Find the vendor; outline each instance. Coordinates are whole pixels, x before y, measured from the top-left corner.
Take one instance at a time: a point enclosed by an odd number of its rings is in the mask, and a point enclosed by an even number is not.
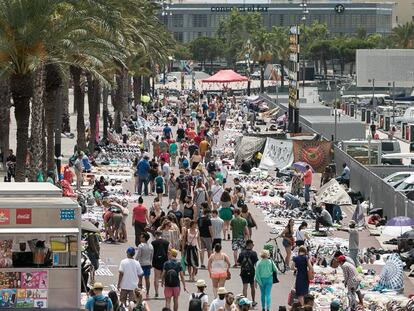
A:
[[[315,227],[316,232],[317,231],[319,231],[319,226],[322,225],[326,227],[332,227],[333,225],[332,217],[326,209],[324,203],[322,203],[320,207],[316,207],[315,211],[317,215]]]
[[[259,165],[261,161],[262,157],[262,153],[259,151],[255,152],[255,153],[253,157],[253,165],[257,168]]]
[[[100,201],[103,197],[108,195],[108,192],[105,186],[106,186],[106,182],[104,176],[101,176],[99,180],[95,182],[93,190],[94,195],[97,201],[98,205],[100,205],[98,201]]]
[[[250,161],[248,161],[242,160],[242,165],[241,163],[240,169],[241,171],[247,174],[250,174],[252,167],[250,163]]]
[[[300,206],[300,199],[290,193],[286,192],[287,193],[281,192],[280,193],[280,197],[281,197],[285,200],[286,206],[286,208],[294,209],[295,208],[299,208]]]

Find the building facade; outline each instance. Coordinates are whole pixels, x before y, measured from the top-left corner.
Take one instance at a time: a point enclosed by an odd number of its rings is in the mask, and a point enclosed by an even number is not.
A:
[[[259,12],[263,17],[264,26],[269,29],[273,26],[289,26],[303,23],[302,17],[304,9],[301,5],[302,1],[290,1],[250,0],[226,1],[204,0],[178,0],[167,6],[167,13],[160,17],[177,41],[185,43],[189,42],[200,36],[215,36],[221,19],[225,18],[232,10],[237,10],[243,13],[248,12]],[[368,34],[373,33],[387,34],[392,31],[394,3],[369,2],[357,3],[349,1],[313,0],[308,0],[305,24],[309,25],[316,21],[327,24],[329,31],[334,34],[351,34],[362,28],[366,30]]]
[[[404,24],[410,22],[414,22],[414,1],[410,0],[355,0],[353,1],[364,2],[368,2],[393,3],[395,6],[393,17],[393,25],[394,27],[398,25]]]

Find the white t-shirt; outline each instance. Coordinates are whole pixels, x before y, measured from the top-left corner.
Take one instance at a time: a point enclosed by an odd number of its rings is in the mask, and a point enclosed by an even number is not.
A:
[[[217,217],[212,217],[211,219],[213,235],[213,239],[221,239],[222,237],[222,230],[224,222],[221,218]]]
[[[225,299],[221,300],[217,297],[218,298],[214,299],[210,305],[209,311],[217,311],[220,307],[224,308],[225,304]]]
[[[201,297],[202,309],[205,302],[206,303],[208,304],[208,295],[204,293],[205,294]],[[189,300],[190,302],[193,297],[193,295],[195,295],[195,297],[199,297],[202,293],[194,293],[194,294],[190,294]]]
[[[127,135],[128,133],[128,127],[125,123],[122,127],[122,135]]]
[[[121,281],[120,288],[122,289],[129,290],[133,290],[137,288],[139,279],[138,276],[142,275],[143,271],[139,262],[136,260],[132,258],[125,258],[120,262],[119,271],[119,272],[123,272],[123,277]]]
[[[164,174],[164,178],[167,180],[169,179],[171,170],[169,165],[170,164],[166,163],[162,166],[162,170]]]

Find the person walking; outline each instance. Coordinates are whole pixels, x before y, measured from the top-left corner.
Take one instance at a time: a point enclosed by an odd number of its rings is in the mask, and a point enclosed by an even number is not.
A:
[[[305,230],[307,229],[308,225],[306,221],[303,221],[296,232],[295,233],[295,243],[297,247],[303,246],[308,239],[309,242],[310,238],[308,234]]]
[[[176,163],[176,161],[178,153],[178,146],[175,140],[173,139],[170,144],[169,147],[169,152],[171,159],[171,166],[175,167]]]
[[[181,264],[176,259],[178,252],[174,249],[170,249],[168,253],[169,260],[163,264],[163,268],[161,278],[161,284],[164,288],[165,307],[171,308],[171,300],[173,300],[173,310],[178,311],[178,300],[180,293],[180,279],[184,291],[187,292],[186,285],[182,268]]]
[[[148,160],[149,160],[148,156],[144,156],[138,163],[137,167],[138,183],[138,189],[136,189],[136,191],[140,196],[142,193],[142,186],[144,186],[144,195],[148,196],[148,185],[149,179],[150,165]]]
[[[190,295],[189,302],[189,306],[188,310],[191,311],[208,311],[208,297],[206,293],[204,292],[206,287],[206,283],[204,280],[200,279],[196,282],[197,292]]]
[[[174,172],[171,172],[170,174],[170,178],[168,181],[168,194],[169,204],[171,204],[171,202],[176,200],[177,196],[177,180],[176,180]]]
[[[277,269],[274,262],[270,258],[270,254],[268,250],[262,250],[260,255],[261,259],[256,263],[255,272],[255,281],[259,286],[261,294],[261,305],[262,311],[270,311],[271,307],[271,292],[273,284],[273,273],[276,272],[277,274]]]
[[[211,216],[212,232],[212,236],[213,240],[212,244],[212,248],[214,248],[216,244],[221,244],[222,242],[222,233],[224,221],[220,218],[218,216],[218,212],[217,210],[213,210],[211,213],[212,217]]]
[[[120,263],[119,268],[119,273],[117,289],[120,290],[120,301],[125,307],[127,299],[131,301],[134,299],[134,291],[137,287],[139,282],[139,276],[143,275],[143,271],[139,262],[134,259],[135,254],[135,250],[132,246],[127,249],[127,258],[123,259]]]
[[[128,307],[128,311],[138,311],[136,310],[143,311],[150,311],[150,309],[149,305],[143,298],[143,290],[139,288],[138,288],[134,290],[134,295],[135,297],[133,301],[130,301],[130,303]]]
[[[197,272],[197,269],[199,265],[199,260],[198,256],[199,256],[198,250],[200,249],[199,244],[199,232],[197,228],[197,222],[191,219],[185,238],[184,254],[185,258],[185,264],[188,270],[190,283],[195,280],[195,276]]]
[[[159,282],[162,274],[163,268],[164,263],[168,260],[168,256],[169,242],[162,238],[162,232],[156,231],[154,235],[156,239],[151,243],[153,247],[153,255],[152,266],[154,269],[154,282],[155,298],[159,298]]]
[[[242,216],[245,220],[246,219],[248,225],[249,237],[252,238],[252,228],[256,228],[257,231],[257,224],[254,218],[250,212],[249,213],[248,207],[246,204],[242,204],[241,209],[241,218]]]
[[[142,281],[145,277],[146,299],[150,298],[149,297],[150,283],[150,279],[154,250],[153,246],[149,243],[150,235],[146,232],[142,232],[140,239],[140,243],[137,248],[136,260],[140,263],[144,274],[139,276],[139,280],[138,287],[141,288],[143,283]]]
[[[348,228],[349,236],[349,256],[354,260],[356,268],[360,265],[358,257],[359,251],[359,232],[357,228],[356,229],[356,224],[354,220],[349,221],[349,230]]]
[[[104,296],[102,292],[104,287],[102,283],[98,282],[97,282],[93,284],[92,290],[94,294],[93,296],[89,297],[85,305],[85,309],[89,311],[99,310],[106,311],[114,311],[113,306],[113,304],[110,298],[106,296]]]
[[[307,250],[305,246],[300,246],[298,251],[298,255],[293,258],[293,263],[292,267],[296,270],[295,288],[295,292],[298,299],[302,306],[304,305],[304,296],[309,294],[309,284],[310,280],[307,272],[313,273],[313,268],[311,263],[307,255]]]
[[[237,267],[238,252],[244,248],[245,240],[249,239],[249,235],[247,221],[239,215],[241,214],[240,209],[235,208],[234,213],[234,218],[230,221],[230,226],[232,233],[232,246],[234,261],[234,267]]]
[[[161,171],[159,171],[157,176],[154,181],[155,185],[156,193],[160,203],[161,203],[162,206],[162,199],[165,189],[165,180],[163,176],[163,172]]]
[[[294,237],[293,238],[294,230],[294,221],[293,219],[289,219],[288,223],[285,228],[281,234],[282,239],[283,237],[282,244],[286,251],[286,255],[285,260],[286,266],[289,266],[291,258],[292,250],[295,244]]]
[[[223,221],[223,240],[227,240],[226,239],[230,240],[230,221],[232,220],[233,216],[233,212],[231,198],[230,194],[228,191],[224,191],[221,197],[220,202],[221,207],[219,209],[219,216]]]
[[[306,203],[309,203],[310,201],[310,189],[312,184],[313,174],[312,170],[309,165],[306,165],[305,168],[306,170],[303,176],[304,188],[304,198]]]
[[[144,202],[142,197],[141,195],[138,199],[138,203],[133,209],[132,226],[134,227],[135,231],[135,246],[136,244],[137,248],[141,241],[141,234],[146,231],[145,230],[146,227],[149,221],[149,217],[147,208],[144,206],[143,202]]]
[[[161,158],[161,162],[162,175],[164,179],[164,183],[165,191],[164,195],[167,196],[169,193],[169,182],[171,175],[171,170],[170,166],[168,162],[165,158]]]
[[[245,248],[240,254],[237,261],[241,268],[240,272],[240,276],[242,281],[243,287],[243,295],[247,298],[247,294],[248,286],[250,285],[252,301],[253,301],[252,305],[254,308],[257,304],[255,298],[255,288],[254,284],[255,276],[255,266],[258,261],[258,257],[256,251],[253,250],[254,244],[252,240],[247,240]]]
[[[82,177],[83,169],[83,161],[82,163],[83,153],[79,151],[76,159],[74,163],[74,169],[76,177],[76,190],[80,191],[82,184],[83,186],[83,175]],[[11,174],[9,179],[9,177],[8,176],[8,181],[11,181]]]
[[[226,280],[231,277],[230,272],[230,261],[228,256],[223,252],[222,253],[222,248],[221,244],[216,244],[214,249],[214,253],[209,257],[208,264],[208,269],[210,277],[212,281],[213,289],[213,293],[216,298],[217,294],[218,287],[224,287]]]
[[[211,302],[210,306],[209,311],[215,311],[224,310],[225,303],[226,303],[225,297],[227,293],[227,291],[225,287],[219,287],[217,291],[217,298],[216,298]]]
[[[202,205],[203,206],[202,215],[198,220],[198,224],[200,235],[200,260],[201,268],[204,269],[206,268],[204,264],[204,254],[206,250],[208,258],[212,255],[212,238],[213,234],[212,227],[212,223],[209,216],[210,214],[207,203],[203,202]]]

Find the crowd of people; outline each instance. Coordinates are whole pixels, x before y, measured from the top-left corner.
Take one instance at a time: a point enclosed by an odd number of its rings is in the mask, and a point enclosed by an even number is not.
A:
[[[186,98],[179,98],[177,104],[171,107],[165,102],[170,111],[165,114],[160,105],[151,113],[140,107],[140,115],[162,125],[162,132],[150,142],[143,142],[141,149],[134,162],[134,180],[133,191],[138,197],[131,214],[123,203],[105,199],[105,181],[100,179],[95,183],[96,198],[105,210],[104,218],[107,242],[127,242],[127,226],[131,223],[135,233],[134,246],[126,250],[126,258],[120,262],[118,281],[119,299],[116,292],[111,292],[108,300],[102,294],[102,284],[96,282],[93,288],[94,296],[89,298],[86,309],[96,311],[98,302],[106,301],[107,310],[118,311],[117,306],[124,306],[132,310],[150,310],[149,298],[165,298],[164,310],[217,311],[244,311],[257,306],[264,311],[272,310],[272,287],[279,282],[278,270],[272,258],[273,246],[267,243],[262,249],[255,250],[253,236],[257,223],[247,204],[246,192],[238,177],[230,178],[228,162],[218,151],[224,147],[218,143],[228,117],[238,118],[245,113],[243,109],[238,110],[236,99],[218,96],[205,98],[196,93]],[[305,243],[309,238],[306,232],[307,223],[303,221],[298,230],[294,231],[292,218],[281,234],[287,268],[295,271],[294,295],[297,301],[295,310],[310,310],[313,300],[309,292],[309,282],[312,278],[313,268]],[[288,208],[309,204],[313,172],[307,165],[304,172],[293,176],[291,193],[281,193]],[[207,270],[212,289],[213,297],[209,297],[205,291],[208,282],[198,277],[200,269]],[[226,282],[234,277],[239,277],[242,285],[229,291]],[[123,126],[122,143],[129,144],[128,127]],[[189,295],[188,306],[179,306],[180,295]],[[352,276],[353,269],[343,265],[342,256],[337,262]],[[355,281],[349,281],[350,294],[355,294]],[[227,254],[222,248],[228,242],[233,254]],[[323,221],[325,213],[321,207],[319,223],[326,225]],[[237,268],[240,276],[232,275],[230,268]],[[255,154],[253,161],[260,162],[262,154]],[[80,163],[85,157],[80,153],[76,161]],[[293,247],[298,247],[297,256],[292,256]],[[245,171],[247,161],[243,161],[240,170]],[[255,292],[260,289],[260,299]],[[349,178],[349,171],[342,178]]]

